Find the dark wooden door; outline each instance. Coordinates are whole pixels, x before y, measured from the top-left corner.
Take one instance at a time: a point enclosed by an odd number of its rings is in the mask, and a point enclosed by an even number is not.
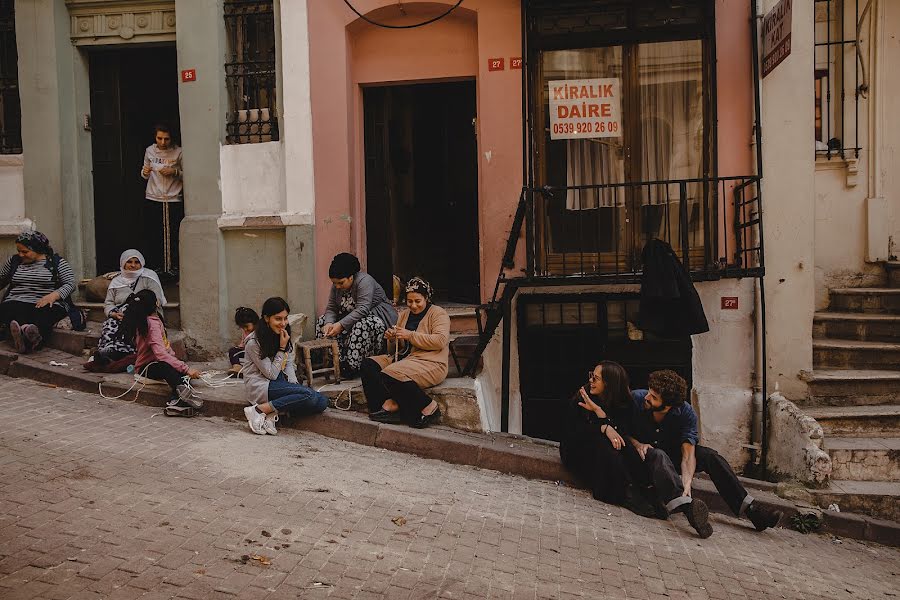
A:
[[[367,260],[369,271],[386,289],[390,289],[391,276],[395,274],[405,279],[415,275],[424,276],[434,286],[438,300],[474,303],[480,301],[480,282],[478,228],[477,161],[475,130],[475,83],[462,82],[366,88],[364,92]]]
[[[176,52],[174,46],[93,52],[89,59],[96,257],[98,273],[119,269],[119,254],[130,247],[142,250],[162,235],[161,224],[148,222],[144,215],[146,182],[140,175],[144,151],[154,140],[154,123],[165,122],[174,128],[173,137],[179,144]]]

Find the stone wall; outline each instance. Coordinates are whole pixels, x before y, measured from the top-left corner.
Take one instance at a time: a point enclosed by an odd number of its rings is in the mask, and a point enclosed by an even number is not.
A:
[[[824,486],[830,478],[832,465],[829,455],[822,449],[823,433],[821,426],[812,418],[803,414],[794,403],[786,399],[778,392],[769,397],[769,416],[767,465],[770,472],[779,478],[791,479],[815,486]]]

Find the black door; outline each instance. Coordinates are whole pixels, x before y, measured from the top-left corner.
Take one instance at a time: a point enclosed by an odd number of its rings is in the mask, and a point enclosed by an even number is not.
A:
[[[146,182],[140,175],[144,151],[154,140],[153,124],[164,122],[174,128],[173,138],[180,146],[176,52],[174,46],[93,52],[89,60],[96,253],[98,273],[118,270],[119,253],[131,247],[141,250],[158,241],[162,235],[162,225],[148,220],[144,216]]]
[[[472,303],[480,301],[480,284],[477,211],[478,207],[475,123],[475,81],[366,88],[364,94],[367,256],[370,273],[389,291],[393,274],[405,279],[420,274],[432,283],[439,300]]]

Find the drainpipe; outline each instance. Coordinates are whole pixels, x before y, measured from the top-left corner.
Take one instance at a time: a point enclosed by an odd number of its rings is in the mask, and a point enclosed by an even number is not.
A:
[[[753,400],[753,415],[751,427],[753,450],[753,461],[758,467],[759,476],[765,480],[767,473],[768,435],[768,403],[766,313],[765,281],[764,275],[757,278],[755,289],[755,355],[756,367]],[[764,16],[764,11],[758,0],[751,0],[751,23],[752,69],[755,87],[754,92],[755,115],[754,134],[757,174],[760,179],[757,185],[758,198],[762,199],[762,184],[763,168],[761,144],[762,92],[762,82],[759,71],[759,46],[758,23]],[[764,264],[763,215],[760,214],[759,239],[760,255]],[[759,203],[759,211],[763,212]]]

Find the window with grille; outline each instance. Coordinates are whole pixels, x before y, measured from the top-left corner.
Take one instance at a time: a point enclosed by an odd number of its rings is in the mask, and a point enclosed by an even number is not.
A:
[[[865,98],[868,91],[867,70],[867,49],[860,38],[861,23],[869,9],[868,3],[860,12],[860,0],[815,0],[815,149],[817,155],[830,159],[836,157],[847,159],[859,157],[860,100]]]
[[[0,0],[0,154],[22,154],[21,128],[21,115],[18,80],[16,35],[15,31],[14,0]]]
[[[277,114],[275,21],[272,1],[240,0],[225,0],[224,13],[228,50],[228,60],[225,64],[226,83],[229,99],[226,127],[226,141],[231,144],[275,141],[279,139]]]

